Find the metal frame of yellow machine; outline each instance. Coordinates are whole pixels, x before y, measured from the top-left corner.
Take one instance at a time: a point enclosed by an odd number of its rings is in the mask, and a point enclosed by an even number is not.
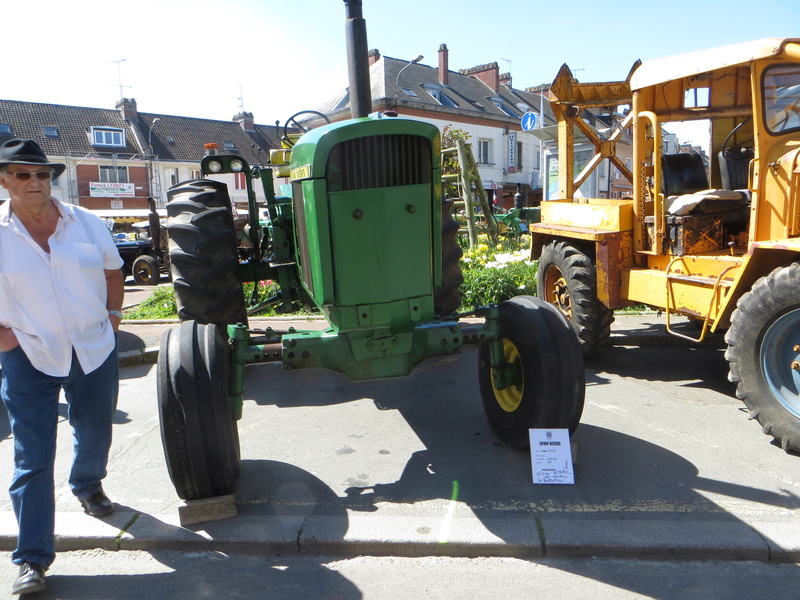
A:
[[[800,60],[800,40],[774,40],[770,39],[634,64],[626,81],[579,84],[565,64],[550,88],[551,105],[558,121],[560,201],[542,203],[542,222],[533,226],[532,259],[538,258],[544,244],[559,237],[593,243],[596,261],[599,299],[611,309],[634,303],[643,303],[705,320],[711,332],[728,326],[736,300],[760,277],[776,266],[790,263],[800,250],[798,214],[800,137],[796,132],[783,135],[769,135],[761,92],[764,70],[771,65]],[[690,248],[678,254],[666,244],[669,235],[662,186],[661,153],[661,126],[674,121],[710,119],[712,130],[711,158],[717,157],[729,133],[742,122],[734,140],[755,139],[749,186],[751,196],[749,223],[733,245],[726,239],[717,247],[707,243],[699,253]],[[606,158],[633,184],[633,198],[621,200],[575,198],[575,191]],[[602,138],[580,118],[583,109],[627,105],[632,108],[609,138]],[[596,155],[578,175],[574,173],[575,129],[583,133],[595,147]],[[615,152],[620,133],[628,127],[633,131],[633,172]],[[707,89],[708,101],[704,106],[685,107],[687,92]],[[710,188],[721,188],[719,163],[711,160]]]
[[[724,331],[731,379],[753,418],[786,449],[800,451],[800,39],[767,39],[635,64],[624,82],[579,83],[564,64],[549,90],[551,105],[558,122],[558,200],[541,203],[541,222],[532,226],[531,258],[539,260],[537,283],[539,296],[555,304],[568,316],[587,357],[597,355],[609,341],[614,309],[639,302],[664,310],[668,332],[700,343],[708,332]],[[661,129],[677,121],[708,120],[710,127],[710,157],[707,165],[700,154],[665,154]],[[621,199],[581,198],[578,189],[606,158],[632,185],[632,195]],[[596,153],[579,174],[575,174],[576,138],[579,134],[593,145]],[[582,118],[587,108],[614,121],[612,135],[601,135]],[[671,315],[686,315],[702,325],[694,336],[676,331]],[[632,139],[632,170],[620,156],[620,140]],[[629,106],[627,114],[619,116],[620,105]]]

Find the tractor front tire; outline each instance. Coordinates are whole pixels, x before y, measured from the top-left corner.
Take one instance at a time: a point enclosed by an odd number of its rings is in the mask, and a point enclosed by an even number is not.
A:
[[[169,260],[179,317],[182,321],[191,320],[219,325],[223,332],[228,324],[247,323],[246,307],[242,286],[236,275],[238,264],[237,241],[230,199],[225,184],[209,180],[195,180],[175,185],[168,193],[169,201],[167,205],[169,241]]]
[[[729,365],[729,380],[736,384],[736,394],[747,406],[751,419],[757,419],[766,435],[772,435],[784,450],[800,451],[800,298],[797,293],[800,288],[800,262],[778,268],[756,282],[749,291],[740,298],[731,318],[731,325],[724,337],[728,346],[725,355]]]
[[[228,349],[217,327],[212,324],[200,324],[194,321],[184,321],[178,328],[169,330],[162,339],[157,366],[157,391],[162,443],[171,480],[179,497],[186,500],[191,500],[233,494],[240,469],[240,459],[238,433],[228,400]]]
[[[505,443],[516,449],[523,449],[529,446],[529,428],[564,428],[573,433],[579,423],[584,404],[585,388],[584,362],[579,344],[569,321],[552,305],[532,296],[519,296],[500,304],[500,322],[505,362],[518,372],[517,382],[503,389],[497,389],[494,384],[488,343],[482,344],[479,351],[479,384],[484,410],[490,425]]]
[[[444,317],[456,312],[461,304],[461,296],[460,287],[464,280],[460,265],[460,260],[463,254],[457,238],[459,226],[452,213],[453,205],[453,200],[447,199],[442,202],[442,287],[434,291],[434,310],[437,315]]]
[[[537,296],[554,305],[568,318],[578,338],[584,357],[591,358],[599,355],[608,344],[610,340],[611,325],[614,319],[613,311],[606,307],[597,297],[596,271],[590,258],[572,245],[562,241],[554,241],[543,248],[538,264],[537,277]]]

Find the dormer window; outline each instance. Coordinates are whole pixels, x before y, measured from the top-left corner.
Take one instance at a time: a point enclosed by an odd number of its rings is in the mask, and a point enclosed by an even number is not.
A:
[[[427,83],[421,84],[421,87],[442,106],[454,108],[458,108],[458,105],[445,93],[440,85]]]
[[[520,116],[507,104],[501,99],[497,98],[491,98],[492,103],[500,110],[506,115],[513,118],[517,118]]]
[[[125,131],[121,129],[111,128],[90,127],[89,132],[91,144],[97,146],[127,147],[125,133]]]

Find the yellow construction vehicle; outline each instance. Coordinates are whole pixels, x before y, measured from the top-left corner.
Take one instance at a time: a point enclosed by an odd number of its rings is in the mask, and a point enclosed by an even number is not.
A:
[[[558,121],[558,200],[541,203],[541,223],[532,226],[532,259],[538,259],[538,295],[558,306],[568,316],[579,337],[586,357],[598,354],[608,342],[614,309],[641,302],[664,311],[669,332],[702,342],[708,332],[724,332],[731,379],[754,419],[787,450],[800,451],[800,140],[800,39],[767,39],[635,64],[625,82],[579,83],[564,64],[549,90],[551,105]],[[708,121],[710,161],[698,153],[666,152],[664,134],[675,121]],[[605,158],[629,181],[633,192],[621,198],[582,198],[578,190]],[[610,134],[602,135],[583,118],[589,108],[595,114],[620,114]],[[575,166],[576,135],[594,147],[594,155],[577,174]],[[672,314],[687,315],[699,324],[696,337],[677,332]]]

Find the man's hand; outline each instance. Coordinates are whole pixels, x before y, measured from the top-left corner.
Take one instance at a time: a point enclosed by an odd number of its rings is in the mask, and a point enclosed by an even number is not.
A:
[[[121,320],[118,316],[109,314],[109,321],[111,322],[113,329],[114,332],[118,332],[120,326]]]
[[[8,327],[0,326],[0,351],[6,352],[12,350],[17,347],[19,343],[12,329]]]

